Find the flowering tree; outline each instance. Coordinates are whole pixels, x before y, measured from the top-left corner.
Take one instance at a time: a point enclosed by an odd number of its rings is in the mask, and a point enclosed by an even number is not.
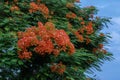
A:
[[[106,24],[109,20],[105,18],[101,18],[96,16],[94,16],[97,12],[96,8],[93,6],[86,7],[82,8],[76,5],[81,2],[78,0],[16,0],[10,1],[12,0],[7,0],[5,1],[0,1],[0,57],[0,79],[5,80],[84,80],[91,79],[85,73],[93,68],[100,70],[100,65],[104,63],[103,62],[107,60],[111,60],[112,56],[109,52],[104,49],[104,46],[107,42],[109,35],[102,33],[101,32],[101,31]],[[92,77],[91,80],[93,79]]]

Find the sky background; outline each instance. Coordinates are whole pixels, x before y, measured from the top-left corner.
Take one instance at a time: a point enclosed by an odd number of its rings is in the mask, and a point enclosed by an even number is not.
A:
[[[102,71],[103,72],[96,72],[97,76],[98,79],[101,80],[120,80],[120,0],[81,0],[81,6],[88,6],[92,5],[97,7],[98,11],[99,9],[98,15],[102,17],[109,17],[113,18],[111,20],[112,25],[109,25],[109,28],[105,29],[104,28],[104,32],[107,32],[111,34],[112,38],[109,42],[110,44],[107,46],[108,50],[109,51],[113,53],[115,59],[113,61],[109,62],[105,62],[105,65],[104,63],[102,67],[101,65]]]

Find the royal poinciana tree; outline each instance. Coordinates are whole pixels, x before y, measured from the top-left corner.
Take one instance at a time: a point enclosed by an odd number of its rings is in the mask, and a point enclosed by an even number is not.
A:
[[[94,78],[87,76],[88,72],[94,72],[94,69],[101,71],[100,67],[103,63],[103,62],[107,60],[111,60],[112,56],[107,50],[105,50],[104,46],[107,42],[109,37],[109,35],[101,32],[101,31],[105,25],[106,26],[109,21],[109,19],[96,16],[97,12],[96,8],[94,6],[90,6],[82,8],[77,4],[81,4],[79,0],[0,0],[0,79],[3,80],[88,80],[88,79],[92,80]]]

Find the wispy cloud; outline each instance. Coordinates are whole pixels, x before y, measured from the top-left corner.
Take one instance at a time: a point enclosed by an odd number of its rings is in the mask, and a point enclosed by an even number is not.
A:
[[[116,45],[119,44],[120,46],[120,33],[116,32],[117,31],[112,31],[111,36],[112,36],[112,40]]]
[[[108,7],[110,5],[96,5],[97,8],[102,9]]]
[[[114,17],[113,19],[112,17],[112,21],[117,24],[120,25],[120,17]]]

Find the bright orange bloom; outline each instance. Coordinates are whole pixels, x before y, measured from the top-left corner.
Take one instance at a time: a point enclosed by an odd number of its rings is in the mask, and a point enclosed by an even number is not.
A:
[[[87,34],[92,34],[94,31],[92,26],[92,22],[89,22],[87,26],[85,28],[87,32]]]
[[[64,30],[56,30],[55,37],[54,37],[56,44],[57,42],[58,47],[62,48],[61,49],[61,50],[66,51],[67,48],[65,47],[69,47],[69,48],[68,52],[69,50],[71,54],[73,51],[74,53],[75,49],[71,42],[70,41],[69,37]],[[73,49],[72,51],[70,50]]]
[[[27,34],[28,33],[31,33],[32,36],[38,35],[39,33],[39,29],[34,26],[31,27],[26,29]],[[24,33],[23,35],[25,35]]]
[[[12,11],[16,11],[20,10],[18,6],[13,6],[9,9]]]
[[[43,40],[38,42],[38,47],[37,45],[34,49],[34,51],[41,55],[45,55],[45,53],[50,54],[52,53],[54,48],[53,44],[51,40],[47,40],[45,41]]]
[[[66,14],[66,18],[70,19],[71,17],[73,19],[77,17],[75,13],[71,12]]]
[[[69,46],[69,50],[68,54],[71,55],[75,52],[75,48],[73,44],[71,43],[69,43],[68,46]]]
[[[58,45],[62,47],[62,46],[66,46],[70,41],[69,37],[68,36],[64,30],[56,30],[55,35],[55,40]]]
[[[55,25],[51,22],[46,22],[45,25],[46,29],[52,31],[56,30],[55,29]]]
[[[93,48],[93,53],[96,53],[98,49],[97,48]]]
[[[32,2],[31,1],[30,6],[29,12],[32,13],[37,11],[41,11],[46,18],[48,17],[49,11],[49,10],[45,4],[36,4],[35,2]],[[41,0],[37,0],[38,2],[39,3],[40,1]]]
[[[85,30],[85,28],[83,27],[78,29],[78,33],[83,34]]]
[[[65,72],[66,68],[66,66],[61,63],[63,62],[61,62],[57,64],[53,64],[50,68],[52,72],[55,72],[61,75],[62,74]]]
[[[31,2],[30,4],[30,8],[29,12],[32,13],[38,11],[39,9],[38,5],[34,2]]]
[[[18,41],[18,47],[23,50],[24,50],[30,46],[37,45],[38,41],[36,37],[24,37]]]
[[[70,23],[68,23],[68,29],[72,31],[72,24]]]
[[[76,0],[74,1],[79,3],[80,1],[81,0]]]
[[[43,14],[48,15],[49,14],[49,10],[45,4],[41,4],[37,6],[39,6],[39,9]]]
[[[38,4],[41,0],[37,0]]]
[[[98,46],[101,50],[103,48],[103,44],[99,44]]]
[[[105,54],[108,52],[104,49],[102,49],[102,52]]]
[[[14,0],[15,4],[18,0]]]
[[[56,72],[57,68],[57,65],[53,64],[55,65],[53,65],[50,67],[51,71],[52,72]]]
[[[98,36],[103,37],[105,36],[104,33],[99,33],[101,34]]]
[[[66,6],[68,8],[73,8],[74,6],[74,4],[72,3],[67,3]]]
[[[28,51],[29,47],[33,47],[33,51],[34,51],[40,55],[53,54],[57,57],[59,55],[60,51],[65,51],[69,53],[69,54],[73,54],[75,51],[74,45],[71,42],[69,38],[69,37],[64,30],[59,30],[55,29],[54,24],[50,22],[48,22],[44,25],[40,22],[38,22],[38,27],[32,26],[34,27],[28,28],[27,28],[25,32],[18,32],[18,40],[17,44],[19,49],[20,47],[20,50],[18,50],[19,59],[20,58],[22,59],[31,58],[31,56],[29,57],[25,55],[29,53],[25,53]]]
[[[77,19],[83,21],[83,19],[84,18],[80,17]]]
[[[91,41],[87,36],[86,40],[86,44],[89,44]]]
[[[18,53],[20,55],[18,57],[21,59],[30,59],[32,55],[32,53],[30,52],[28,52],[24,51],[26,52]]]
[[[83,36],[77,32],[74,32],[75,36],[77,37],[80,42],[83,42],[84,40]]]
[[[53,53],[55,56],[56,58],[60,53],[61,52],[57,49],[54,49],[53,52]]]
[[[83,20],[80,24],[84,25],[85,23]]]

